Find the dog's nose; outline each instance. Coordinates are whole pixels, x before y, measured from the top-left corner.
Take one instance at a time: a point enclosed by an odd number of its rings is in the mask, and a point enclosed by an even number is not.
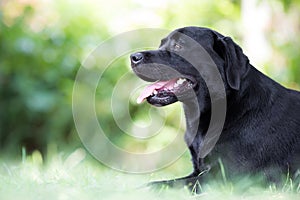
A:
[[[130,58],[131,58],[132,63],[137,64],[141,61],[142,61],[143,57],[143,54],[141,53],[133,53],[135,54],[131,54]]]

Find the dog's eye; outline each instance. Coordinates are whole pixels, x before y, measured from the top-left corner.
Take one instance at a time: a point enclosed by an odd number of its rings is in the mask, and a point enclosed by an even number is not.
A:
[[[175,43],[174,45],[174,49],[177,50],[181,49],[181,46],[179,44]]]

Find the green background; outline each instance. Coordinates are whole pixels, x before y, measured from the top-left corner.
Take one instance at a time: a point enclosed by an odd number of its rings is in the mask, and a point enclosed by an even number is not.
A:
[[[188,0],[182,1],[131,1],[127,0],[103,1],[84,0],[66,1],[5,0],[0,2],[0,156],[6,159],[19,160],[23,156],[38,152],[44,158],[55,152],[72,152],[82,146],[75,128],[72,113],[72,90],[77,71],[88,54],[104,41],[123,32],[143,28],[160,28],[172,30],[179,27],[191,25],[209,27],[233,38],[243,47],[245,38],[243,18],[242,2],[238,0],[213,1],[209,0],[197,1]],[[300,28],[299,16],[300,4],[298,0],[270,1],[257,1],[257,6],[264,4],[271,12],[271,18],[264,31],[266,41],[272,50],[269,59],[258,68],[284,85],[299,90],[300,78]],[[179,124],[181,109],[179,104],[162,109],[166,114],[165,119],[166,123],[163,135],[148,141],[136,142],[129,137],[117,126],[109,108],[112,91],[121,76],[130,71],[128,54],[113,63],[101,79],[102,86],[97,89],[96,98],[96,108],[99,122],[107,135],[116,145],[137,152],[157,149],[167,144],[174,130],[184,131],[184,121]],[[135,122],[144,123],[151,121],[148,114],[150,106],[146,104],[138,105],[131,100],[128,106],[132,117]],[[289,23],[293,34],[286,33],[290,37],[281,37],[282,29],[277,19],[284,16],[284,23]],[[160,110],[155,109],[156,116],[161,116]],[[137,77],[131,75],[133,81],[139,81]],[[127,132],[133,130],[128,123]],[[100,64],[99,68],[107,67]],[[256,47],[261,48],[259,42]]]
[[[188,151],[171,166],[154,173],[139,175],[121,173],[105,167],[99,162],[92,158],[81,142],[75,127],[72,112],[72,98],[74,81],[81,64],[97,46],[109,39],[125,32],[143,28],[173,29],[189,25],[209,27],[233,38],[244,50],[256,67],[285,86],[300,90],[300,0],[260,0],[254,1],[242,0],[200,0],[154,0],[150,1],[124,0],[0,0],[0,199],[142,199],[191,199],[187,190],[181,191],[174,190],[144,191],[135,188],[151,180],[168,179],[185,175],[191,172],[192,168]],[[135,100],[141,87],[133,92],[129,85],[144,84],[130,71],[129,53],[114,60],[108,68],[99,62],[96,69],[105,70],[95,94],[95,109],[99,123],[107,136],[116,146],[131,152],[142,153],[156,151],[168,145],[178,133],[183,138],[184,128],[184,120],[182,111],[179,103],[162,108],[154,108],[145,103],[137,105]],[[295,199],[299,197],[300,186],[288,179],[281,190],[273,186],[261,189],[249,176],[239,180],[234,184],[226,180],[226,173],[220,164],[223,180],[205,185],[201,199],[262,199]],[[162,120],[164,125],[157,135],[146,140],[140,140],[128,135],[136,131],[132,124],[148,125],[154,120]],[[118,84],[126,87],[117,94],[121,106],[118,108],[123,130],[117,125],[110,108],[113,91]],[[249,40],[249,36],[255,35],[257,29],[265,41]],[[267,45],[267,56],[262,55],[263,59],[258,59],[260,55],[253,56],[252,52],[263,52]],[[252,19],[265,14],[269,20],[260,19]],[[131,119],[124,117],[128,108]],[[249,2],[253,2],[254,8],[247,7]],[[158,46],[161,38],[157,38],[157,42],[152,46]],[[147,165],[152,163],[137,163],[137,165]],[[249,44],[255,45],[254,49],[249,48]],[[107,47],[109,52],[115,47]],[[128,92],[133,93],[128,100]],[[125,82],[119,82],[125,76]],[[260,21],[265,23],[259,27]],[[253,15],[248,14],[249,8]],[[146,133],[151,134],[152,128]]]
[[[187,151],[176,163],[152,176],[133,178],[127,175],[125,180],[118,178],[120,174],[114,171],[105,172],[100,163],[92,159],[81,143],[75,127],[72,111],[72,98],[74,81],[81,64],[94,49],[108,39],[125,32],[143,28],[158,28],[171,30],[189,25],[209,27],[231,37],[247,52],[254,51],[247,48],[248,36],[253,33],[245,31],[248,25],[245,19],[245,0],[227,0],[219,1],[205,0],[197,1],[161,0],[149,1],[127,0],[118,1],[114,0],[68,0],[64,1],[54,0],[1,0],[0,5],[0,156],[1,160],[0,175],[3,182],[0,181],[0,193],[3,187],[14,194],[15,188],[23,188],[20,194],[27,194],[41,184],[40,193],[53,194],[58,191],[62,193],[69,190],[70,185],[78,189],[80,196],[93,187],[93,193],[87,192],[82,198],[98,197],[98,183],[108,196],[111,190],[123,183],[126,190],[128,184],[146,182],[150,179],[171,178],[189,173],[192,169]],[[119,84],[134,84],[142,82],[130,71],[129,53],[113,61],[109,67],[97,63],[98,70],[105,70],[95,94],[95,109],[99,122],[107,137],[117,146],[132,152],[151,152],[167,146],[177,133],[183,137],[184,129],[183,114],[179,103],[163,108],[154,108],[145,103],[140,105],[135,104],[136,92],[126,99],[131,89],[136,89],[129,87],[118,93],[120,100],[129,101],[124,105],[128,108],[133,123],[146,125],[155,120],[164,122],[164,126],[155,137],[148,140],[138,140],[128,135],[135,130],[125,117],[126,109],[120,108],[120,119],[125,125],[123,130],[117,125],[110,108],[113,89]],[[300,0],[258,0],[254,5],[268,15],[269,19],[260,30],[268,49],[266,60],[256,60],[254,56],[249,59],[262,71],[285,86],[300,90]],[[231,195],[232,184],[225,184],[225,193]],[[89,160],[74,171],[69,171],[84,160]],[[238,187],[249,188],[248,182],[240,182]],[[118,82],[127,73],[127,82]],[[67,197],[73,198],[73,192],[67,192]],[[254,29],[259,20],[253,18]],[[161,38],[157,38],[157,42],[152,46],[158,46]],[[256,44],[257,50],[260,50],[260,44]],[[256,10],[251,9],[255,16]],[[112,186],[106,186],[107,181]],[[103,182],[97,182],[98,178]],[[142,165],[148,163],[137,163]]]

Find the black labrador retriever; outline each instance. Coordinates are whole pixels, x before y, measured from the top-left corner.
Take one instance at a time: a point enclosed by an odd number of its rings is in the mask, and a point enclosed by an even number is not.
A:
[[[186,118],[187,129],[185,135],[185,140],[191,153],[194,171],[188,176],[174,180],[155,182],[173,186],[177,184],[193,184],[197,181],[203,182],[206,172],[217,168],[215,162],[221,159],[226,171],[229,176],[249,174],[264,174],[265,180],[273,182],[280,182],[282,177],[288,175],[293,178],[297,173],[300,166],[300,93],[286,88],[266,76],[253,67],[240,47],[229,38],[224,36],[217,32],[207,28],[195,27],[184,27],[171,32],[166,38],[162,39],[159,50],[145,51],[134,53],[130,56],[132,68],[136,75],[146,81],[155,82],[144,90],[138,99],[138,104],[145,100],[156,106],[165,106],[178,101],[182,101]],[[212,136],[207,137],[210,126],[221,128],[214,128]],[[213,106],[216,111],[214,120],[212,120]],[[221,87],[218,81],[218,75],[222,81]],[[222,118],[222,108],[224,112],[224,118]],[[213,69],[215,65],[218,73]]]

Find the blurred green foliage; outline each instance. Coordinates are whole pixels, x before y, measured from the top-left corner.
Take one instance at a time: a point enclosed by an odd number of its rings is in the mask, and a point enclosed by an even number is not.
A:
[[[0,111],[0,148],[9,150],[12,154],[19,153],[22,146],[26,147],[30,151],[39,148],[43,153],[49,143],[53,142],[59,145],[74,141],[75,135],[71,107],[71,99],[73,82],[85,48],[95,42],[99,42],[102,37],[107,37],[105,29],[100,32],[98,27],[94,25],[93,19],[83,13],[78,13],[74,12],[67,6],[62,4],[55,4],[56,9],[52,8],[47,15],[39,16],[40,12],[38,5],[27,3],[19,5],[17,1],[6,2],[1,9],[0,32]]]
[[[72,91],[76,73],[80,66],[81,62],[90,51],[107,38],[124,30],[148,26],[148,24],[140,24],[131,18],[127,19],[126,14],[140,10],[151,12],[158,16],[161,21],[158,25],[165,28],[173,29],[181,26],[194,25],[210,27],[242,40],[241,29],[240,31],[241,2],[237,0],[213,1],[208,0],[202,1],[187,0],[179,3],[169,1],[163,6],[149,9],[137,1],[120,1],[112,2],[102,1],[96,6],[89,1],[53,1],[50,5],[37,1],[6,0],[0,3],[0,148],[1,152],[8,152],[12,155],[19,155],[23,146],[29,151],[37,149],[45,154],[48,144],[55,144],[64,148],[66,144],[71,145],[80,145],[76,132],[72,116]],[[99,114],[99,120],[105,131],[112,134],[108,137],[117,138],[114,142],[126,144],[129,140],[123,139],[129,136],[123,136],[107,107],[114,85],[120,77],[130,70],[128,66],[128,58],[122,58],[115,63],[111,70],[106,72],[102,83],[105,90],[99,90],[96,95],[97,103],[96,107]],[[286,68],[289,72],[289,82],[300,83],[299,72],[300,74],[299,37],[292,42],[279,46],[283,55],[289,58],[290,68]],[[144,110],[149,109],[149,105],[138,106],[130,103],[130,112],[132,116],[138,116],[136,120],[146,117]],[[167,119],[167,127],[178,126],[178,116]],[[284,6],[288,9],[294,5],[298,5],[298,0],[282,0]],[[169,113],[178,112],[178,106],[172,106]],[[119,24],[128,25],[126,28],[118,27]],[[134,146],[130,142],[128,146]]]

